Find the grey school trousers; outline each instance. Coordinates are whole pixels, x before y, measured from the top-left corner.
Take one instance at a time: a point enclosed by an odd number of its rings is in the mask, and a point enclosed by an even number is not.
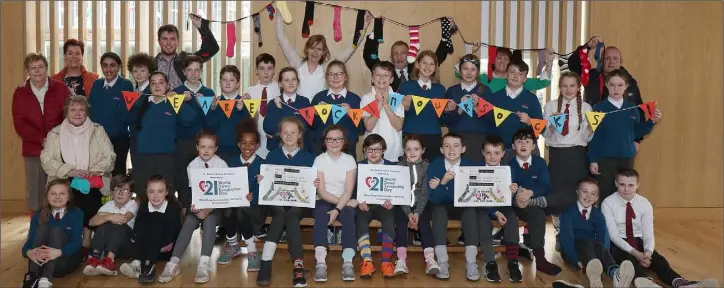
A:
[[[47,181],[47,176],[44,170],[42,169],[39,157],[24,157],[25,170],[26,176],[27,200],[28,208],[32,211],[37,211],[45,201],[45,188]]]
[[[301,237],[301,231],[300,220],[306,215],[310,209],[298,207],[289,207],[269,206],[272,210],[272,219],[265,241],[267,242],[278,243],[282,233],[286,227],[287,241],[292,261],[299,259],[303,259],[304,255],[303,250],[303,245]]]
[[[172,256],[175,257],[181,258],[189,244],[194,231],[198,228],[199,224],[203,225],[203,230],[207,232],[202,234],[201,256],[211,256],[215,242],[216,236],[214,232],[219,219],[219,213],[222,210],[215,210],[208,214],[206,218],[202,220],[200,219],[188,209],[180,232],[176,240],[176,243],[174,247]]]
[[[120,254],[124,254],[121,256],[128,256],[131,245],[130,241],[133,231],[127,224],[114,224],[110,222],[107,222],[95,228],[93,237],[91,241],[91,248],[100,252],[107,251],[112,252],[115,256],[116,259],[121,259]],[[122,251],[126,253],[121,253]]]
[[[361,211],[357,206],[355,213],[357,236],[358,240],[363,234],[368,234],[370,230],[369,225],[371,220],[375,219],[381,222],[382,228],[382,232],[392,239],[395,239],[395,229],[394,208],[389,210],[384,208],[380,205],[368,204],[369,211]]]
[[[34,273],[40,277],[44,277],[51,280],[55,277],[60,278],[72,273],[80,264],[83,259],[79,248],[76,252],[70,255],[63,255],[53,260],[48,262],[41,266],[32,261],[28,260],[28,271]],[[46,224],[42,224],[37,227],[33,248],[39,247],[45,245],[52,248],[61,249],[68,241],[68,236],[62,227],[51,227]]]

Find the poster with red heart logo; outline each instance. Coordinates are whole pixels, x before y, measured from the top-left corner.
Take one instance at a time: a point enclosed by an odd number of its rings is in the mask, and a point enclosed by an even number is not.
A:
[[[357,196],[357,200],[369,204],[383,204],[388,200],[394,205],[411,205],[413,197],[411,188],[412,184],[410,178],[411,172],[409,167],[405,166],[389,165],[363,164],[358,164]]]
[[[189,181],[192,192],[192,204],[198,209],[210,209],[236,207],[246,207],[250,206],[250,201],[246,198],[249,192],[248,171],[246,167],[241,167],[237,168],[207,168],[189,169]]]

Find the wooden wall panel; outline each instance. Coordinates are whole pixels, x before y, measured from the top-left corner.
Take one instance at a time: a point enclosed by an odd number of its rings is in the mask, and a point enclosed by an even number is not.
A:
[[[387,15],[393,19],[406,24],[420,24],[441,16],[452,16],[469,42],[478,39],[480,34],[480,2],[452,2],[432,1],[428,2],[406,1],[385,2],[381,1],[364,1],[362,2],[341,2],[342,5],[370,10],[375,16]],[[311,34],[321,34],[325,36],[330,50],[333,56],[351,45],[355,26],[356,10],[342,10],[342,26],[343,36],[341,42],[335,42],[333,36],[333,8],[316,5],[314,23],[310,28]],[[261,23],[262,31],[263,47],[256,47],[257,37],[255,33],[251,33],[251,58],[265,52],[274,56],[277,62],[277,71],[286,66],[287,62],[277,42],[275,30],[276,20],[269,21],[267,11],[262,11]],[[362,58],[362,46],[361,46],[347,63],[347,68],[350,74],[349,90],[361,95],[370,91],[370,74]],[[287,1],[294,22],[285,26],[285,30],[290,41],[301,52],[307,39],[301,37],[301,25],[304,14],[305,2]],[[390,47],[397,40],[409,41],[409,33],[407,28],[384,22],[384,43],[380,45],[380,59],[389,59]],[[442,65],[442,85],[449,86],[456,83],[452,70],[453,64],[466,52],[460,36],[453,36],[455,50]],[[439,43],[441,35],[439,22],[420,28],[421,49],[435,49]],[[263,8],[268,2],[256,2],[252,2],[251,12],[255,12]],[[255,75],[251,83],[257,82]],[[334,1],[321,1],[329,4]],[[374,22],[368,29],[373,28]]]
[[[656,207],[722,207],[722,68],[722,2],[611,2],[591,1],[590,34],[601,35],[605,44],[618,46],[623,54],[623,65],[638,81],[644,101],[657,101],[664,115],[663,121],[655,127],[651,135],[642,143],[640,153],[636,159],[636,167],[642,175],[641,191]]]
[[[27,211],[24,163],[21,153],[22,149],[20,139],[14,129],[11,111],[13,93],[18,84],[24,80],[24,74],[23,64],[25,52],[24,44],[16,45],[25,41],[16,41],[24,38],[25,9],[24,2],[18,1],[3,1],[0,5],[0,42],[2,46],[0,50],[0,57],[4,65],[0,65],[1,92],[4,97],[0,97],[0,131],[2,140],[0,146],[0,156],[1,162],[0,167],[0,197],[2,201],[0,211],[7,212],[16,212]]]

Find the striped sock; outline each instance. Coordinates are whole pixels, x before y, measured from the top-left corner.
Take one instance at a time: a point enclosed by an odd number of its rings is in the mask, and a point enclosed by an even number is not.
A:
[[[360,250],[360,254],[363,261],[372,261],[371,258],[371,250],[370,245],[369,234],[365,232],[358,240],[358,245]]]
[[[672,282],[672,287],[677,288],[678,288],[685,285],[690,284],[690,281],[687,280],[683,278],[675,278]]]
[[[518,252],[519,248],[518,245],[506,245],[506,258],[509,260],[518,260]]]
[[[619,265],[611,265],[607,270],[607,275],[612,279],[614,279],[614,277],[617,273],[619,269]]]
[[[393,252],[393,239],[389,237],[390,236],[386,233],[382,233],[382,242],[381,257],[381,261],[384,262],[390,262]]]
[[[233,237],[228,237],[227,235],[226,242],[231,246],[239,246],[238,241],[236,233]]]
[[[544,208],[548,207],[547,206],[547,202],[545,197],[534,197],[536,198],[532,198],[531,201],[530,206]]]

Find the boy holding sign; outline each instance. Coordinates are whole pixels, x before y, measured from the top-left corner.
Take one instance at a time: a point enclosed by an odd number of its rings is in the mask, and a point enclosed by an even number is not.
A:
[[[206,118],[209,129],[215,131],[219,141],[219,155],[224,161],[228,162],[234,157],[238,156],[240,151],[237,145],[237,138],[236,127],[242,120],[250,117],[248,110],[242,111],[244,106],[242,101],[248,99],[248,94],[243,97],[239,95],[240,79],[241,74],[238,68],[233,65],[225,65],[220,72],[220,83],[222,95],[214,99],[211,105],[211,110]]]
[[[601,195],[604,199],[615,192],[615,172],[621,169],[632,169],[636,151],[634,140],[641,139],[651,131],[653,127],[662,117],[661,111],[656,107],[649,121],[641,122],[639,117],[642,115],[635,104],[627,101],[622,97],[628,87],[629,75],[622,70],[613,70],[606,75],[606,85],[610,94],[606,100],[595,105],[594,111],[606,113],[605,115],[592,115],[588,120],[594,132],[588,151],[589,169],[592,174],[596,175],[600,184]]]
[[[459,167],[464,166],[472,166],[472,163],[461,157],[465,152],[466,148],[460,135],[453,133],[448,133],[442,139],[442,145],[439,151],[444,155],[431,163],[428,169],[425,185],[429,192],[429,204],[426,208],[425,214],[430,215],[432,221],[433,241],[435,246],[434,250],[439,263],[439,272],[435,276],[439,279],[450,279],[447,248],[447,229],[448,219],[450,214],[455,215],[452,217],[459,217],[459,210],[453,207],[454,197],[455,170]],[[464,218],[462,223],[464,231],[472,231],[471,233],[477,234],[477,228],[471,223]],[[426,223],[428,217],[424,217],[419,221]]]
[[[196,99],[188,102],[194,110],[197,116],[188,128],[181,125],[177,125],[177,138],[176,143],[177,147],[176,156],[177,169],[176,179],[179,196],[183,209],[189,208],[190,203],[185,201],[190,199],[190,191],[186,166],[197,156],[196,145],[196,138],[198,134],[205,125],[206,121],[206,114],[210,107],[202,107],[202,103],[199,99],[206,96],[211,97],[215,95],[213,90],[203,85],[200,80],[204,61],[201,57],[194,55],[188,55],[184,61],[184,68],[183,72],[186,77],[186,81],[181,86],[177,87],[173,90],[175,94],[182,94],[186,97]],[[212,103],[206,102],[202,102],[209,106]]]
[[[237,236],[237,230],[240,229],[247,249],[247,271],[258,271],[260,264],[260,258],[257,252],[255,232],[259,231],[265,221],[266,209],[258,205],[259,191],[259,187],[256,179],[260,172],[260,167],[266,160],[256,154],[260,147],[260,134],[257,128],[256,123],[253,119],[246,119],[240,123],[237,129],[238,133],[238,146],[241,152],[237,157],[233,157],[228,163],[229,167],[247,167],[249,191],[246,198],[251,202],[249,207],[234,207],[225,209],[223,219],[226,235],[226,244],[221,253],[218,259],[219,264],[229,264],[236,257],[242,253]]]
[[[321,114],[320,117],[315,117],[313,127],[315,144],[312,148],[315,155],[320,155],[325,144],[323,134],[327,127],[333,125],[339,125],[347,131],[347,137],[343,152],[350,155],[356,160],[356,149],[359,135],[363,130],[363,126],[356,125],[347,115],[347,110],[360,108],[360,97],[356,94],[347,90],[346,86],[348,81],[347,70],[344,63],[338,60],[333,60],[327,65],[326,76],[327,82],[329,89],[321,91],[315,95],[311,103],[312,106],[332,105],[323,108],[327,114],[324,119]]]

